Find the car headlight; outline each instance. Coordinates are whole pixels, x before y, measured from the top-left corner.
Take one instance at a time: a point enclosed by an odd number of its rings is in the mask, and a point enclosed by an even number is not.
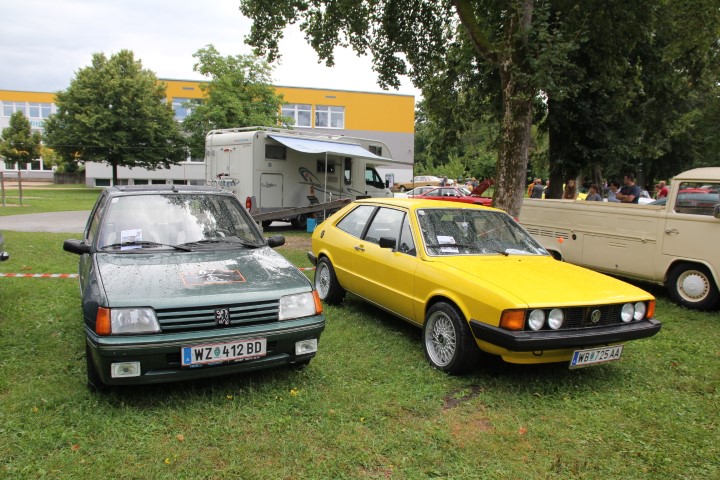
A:
[[[309,316],[319,313],[318,308],[319,300],[316,301],[314,292],[306,292],[306,293],[287,295],[280,298],[279,320],[285,320]]]
[[[536,309],[531,311],[528,317],[528,325],[531,329],[536,331],[541,329],[545,322],[545,315],[543,311],[539,309]]]
[[[152,308],[114,308],[110,309],[99,307],[96,321],[96,333],[103,335],[108,335],[154,333],[160,331],[160,327],[155,312]]]
[[[640,321],[638,320],[642,320],[645,316],[646,312],[646,307],[645,303],[641,302],[639,302],[635,304],[634,308],[635,310],[634,315],[634,319]]]
[[[564,314],[562,310],[558,308],[554,308],[556,309],[551,310],[548,316],[548,325],[552,330],[557,330],[563,325],[564,321]]]
[[[621,317],[622,321],[626,323],[631,322],[635,314],[635,308],[632,304],[626,303],[628,304],[624,304],[621,310]]]

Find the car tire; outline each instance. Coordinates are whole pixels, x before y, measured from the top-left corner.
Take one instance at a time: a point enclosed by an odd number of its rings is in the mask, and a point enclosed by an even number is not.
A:
[[[709,310],[717,306],[720,301],[720,294],[712,276],[707,268],[702,265],[687,263],[681,263],[674,266],[669,273],[667,281],[667,287],[670,297],[677,303],[688,308],[699,310]]]
[[[294,228],[305,229],[307,226],[307,216],[303,214],[300,214],[295,217],[291,219],[291,224]]]
[[[446,302],[438,302],[428,310],[423,327],[423,343],[426,358],[432,366],[449,374],[456,375],[467,372],[478,364],[480,356],[480,352],[470,329],[466,321],[454,306]]]
[[[100,376],[92,360],[91,353],[89,348],[86,344],[86,354],[87,384],[88,388],[92,391],[101,392],[107,390],[107,385],[102,381]]]
[[[335,305],[341,303],[344,298],[346,293],[339,283],[335,274],[333,266],[327,257],[321,257],[318,262],[316,268],[314,281],[316,289],[321,300],[328,304]]]

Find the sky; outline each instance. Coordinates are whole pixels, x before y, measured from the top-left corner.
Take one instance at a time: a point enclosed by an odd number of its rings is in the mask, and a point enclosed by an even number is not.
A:
[[[151,70],[161,79],[201,80],[206,79],[193,71],[193,53],[211,43],[224,56],[251,53],[251,48],[243,42],[251,27],[251,21],[239,12],[239,0],[0,0],[0,90],[53,92],[66,89],[78,70],[91,64],[92,53],[101,52],[108,57],[123,49],[131,50],[145,68]],[[384,92],[379,86],[369,57],[358,57],[351,50],[337,49],[335,67],[328,68],[318,62],[317,55],[307,43],[298,27],[289,27],[280,44],[281,59],[273,64],[273,83],[277,85],[374,92]],[[400,89],[387,92],[419,96],[419,91],[405,78]]]

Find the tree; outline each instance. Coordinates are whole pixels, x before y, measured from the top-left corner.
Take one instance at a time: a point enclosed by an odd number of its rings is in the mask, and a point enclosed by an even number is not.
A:
[[[501,133],[499,139],[494,205],[517,217],[525,189],[526,172],[531,144],[534,107],[542,86],[565,65],[564,59],[575,43],[559,35],[560,30],[551,22],[547,2],[530,0],[454,0],[447,2],[432,0],[379,0],[371,2],[357,2],[282,0],[267,2],[241,0],[241,12],[254,21],[248,41],[260,53],[266,53],[270,62],[278,56],[278,43],[285,25],[299,21],[308,41],[328,66],[333,66],[333,48],[337,45],[352,47],[358,54],[370,53],[382,87],[398,87],[400,75],[409,75],[415,85],[423,90],[450,69],[458,71],[454,62],[461,61],[464,70],[486,82],[470,88],[492,90],[500,105]],[[464,115],[479,117],[480,111],[466,111]],[[455,92],[446,90],[446,96],[452,97]],[[465,55],[450,55],[460,52]]]
[[[38,132],[32,132],[30,123],[21,110],[12,114],[9,121],[9,126],[3,129],[0,138],[0,156],[4,157],[5,161],[8,163],[26,164],[40,157],[41,139],[41,134]]]
[[[79,70],[67,90],[56,93],[57,113],[49,117],[45,124],[45,142],[67,162],[90,161],[107,163],[113,167],[113,184],[117,184],[117,166],[145,168],[149,169],[166,168],[187,158],[186,147],[171,107],[166,98],[165,87],[150,70],[143,69],[140,61],[135,61],[132,51],[123,50],[107,59],[103,53],[93,54],[91,66]]]
[[[281,96],[276,93],[270,79],[271,69],[267,63],[253,55],[242,55],[222,57],[212,44],[195,52],[193,56],[198,59],[193,70],[209,78],[209,82],[199,86],[205,94],[205,99],[191,103],[191,112],[183,122],[183,130],[189,134],[192,157],[203,157],[205,149],[205,136],[208,131],[215,129],[254,126],[277,125],[280,120],[279,113],[283,101]]]

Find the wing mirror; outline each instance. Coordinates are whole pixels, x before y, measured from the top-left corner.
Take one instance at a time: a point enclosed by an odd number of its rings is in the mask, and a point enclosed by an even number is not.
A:
[[[382,248],[386,248],[393,249],[393,251],[396,247],[396,239],[389,237],[381,237],[379,240],[379,246]]]
[[[63,244],[63,250],[72,253],[79,254],[77,255],[89,254],[91,251],[91,247],[83,242],[82,240],[77,240],[71,239],[69,240],[65,240]]]
[[[285,237],[281,235],[278,235],[267,238],[267,243],[269,247],[273,248],[281,246],[285,244]]]

